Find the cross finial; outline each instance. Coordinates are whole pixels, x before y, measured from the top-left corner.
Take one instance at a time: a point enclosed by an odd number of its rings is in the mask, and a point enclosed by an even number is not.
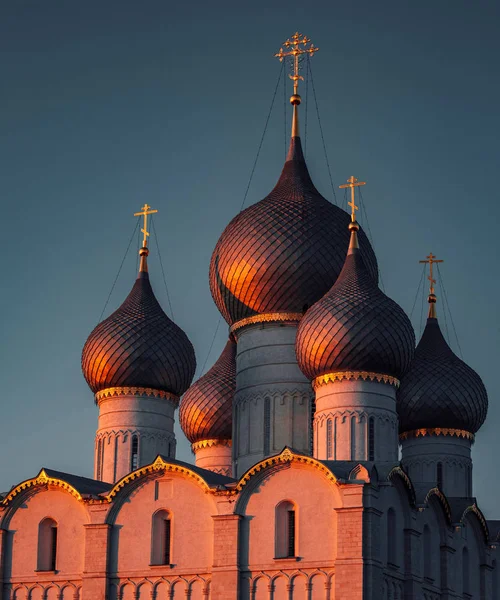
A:
[[[143,227],[140,231],[144,234],[142,247],[147,249],[147,244],[149,233],[147,229],[147,219],[148,215],[153,214],[158,212],[158,210],[151,210],[151,208],[146,202],[142,208],[141,207],[141,212],[135,213],[134,212],[134,216],[144,216],[144,223]]]
[[[279,52],[274,55],[282,62],[286,57],[292,57],[293,59],[292,65],[293,69],[293,74],[289,75],[290,79],[294,82],[294,95],[298,95],[298,85],[299,81],[304,79],[300,74],[300,64],[303,55],[308,54],[312,56],[319,50],[311,41],[308,37],[296,31],[291,38],[285,41]]]
[[[342,189],[345,188],[351,188],[351,200],[348,204],[351,208],[351,221],[354,222],[356,221],[356,212],[359,208],[355,203],[355,188],[361,186],[366,185],[366,182],[361,182],[352,175],[347,181],[349,183],[338,186]]]
[[[434,285],[436,281],[433,277],[433,265],[437,263],[441,263],[445,261],[441,260],[437,260],[435,255],[431,253],[426,257],[426,260],[418,261],[422,264],[429,264],[430,273],[428,277],[430,284],[430,291],[428,299],[429,305],[429,318],[436,318],[436,313],[435,306],[437,298],[436,298]]]

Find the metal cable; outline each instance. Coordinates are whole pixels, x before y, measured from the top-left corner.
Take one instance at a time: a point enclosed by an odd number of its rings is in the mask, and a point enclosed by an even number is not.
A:
[[[313,74],[311,66],[309,57],[308,56],[310,79],[311,77],[311,84],[315,101],[315,104],[317,113],[320,132],[328,170],[331,185],[335,204],[338,205],[335,190],[333,183],[330,166],[327,153],[326,145],[323,132],[317,99],[314,83]]]
[[[306,85],[305,104],[305,117],[304,140],[304,157],[307,158],[307,137],[308,115],[308,98],[309,76],[309,55],[307,55],[305,85]]]
[[[368,218],[368,214],[366,209],[366,205],[364,201],[360,187],[358,187],[358,195],[360,199],[360,205],[366,222],[369,239],[371,243],[374,253],[376,254],[375,250],[375,246]],[[379,273],[380,283],[383,291],[385,294],[385,287],[383,281],[381,270],[379,268]]]
[[[124,263],[137,229],[139,224],[139,218],[137,218],[136,224],[133,231],[132,235],[129,241],[124,255],[114,281],[112,285],[106,301],[99,318],[98,323],[100,323],[104,314],[118,279]]]
[[[410,322],[412,318],[412,317],[416,304],[421,285],[422,285],[425,273],[425,265],[424,263],[422,270],[421,278],[420,279],[417,290],[412,308],[410,314]]]
[[[258,148],[255,160],[253,165],[240,209],[240,213],[243,210],[254,174],[268,125],[273,108],[278,89],[282,75],[284,80],[284,88],[286,93],[286,79],[284,76],[285,61],[283,61],[273,95],[270,108],[266,119],[264,129]],[[200,373],[200,377],[204,374],[206,366],[215,342],[223,316],[219,315],[215,331]],[[286,109],[285,111],[285,145],[286,143]],[[286,95],[285,96],[285,108],[286,106]]]
[[[420,321],[419,334],[419,338],[422,336],[423,332],[423,324],[424,304],[424,286],[422,286],[422,295],[421,310]],[[424,264],[424,268],[425,270],[425,266]]]
[[[286,93],[286,78],[284,75],[283,80],[283,95],[284,117],[284,158],[286,162],[287,150],[287,113],[286,108],[287,110]],[[281,71],[280,73],[280,78],[281,76]],[[272,111],[272,106],[271,109]]]
[[[169,293],[164,270],[161,255],[158,239],[156,232],[153,215],[151,217],[151,225],[157,249],[161,270],[166,292],[168,304],[169,306],[172,320],[174,320],[174,315]]]
[[[440,281],[443,291],[443,295],[450,317],[458,348],[460,355],[463,361],[463,355],[456,329],[451,311],[449,306],[448,297],[446,292],[442,275],[440,271],[439,264],[437,264],[437,268]]]

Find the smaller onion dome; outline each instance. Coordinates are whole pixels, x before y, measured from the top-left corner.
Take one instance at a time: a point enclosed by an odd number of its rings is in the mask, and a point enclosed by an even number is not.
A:
[[[358,225],[354,220],[350,223],[351,241],[344,266],[336,282],[327,293],[306,312],[299,325],[296,340],[296,351],[299,367],[310,380],[329,373],[352,371],[365,371],[400,378],[408,368],[414,352],[415,340],[413,329],[408,318],[402,309],[379,289],[376,281],[368,269],[358,245],[357,238]]]
[[[190,387],[181,401],[179,418],[181,427],[187,438],[192,443],[210,439],[230,440],[232,436],[232,406],[236,385],[236,343],[230,338],[219,358],[209,371]]]
[[[196,361],[193,346],[185,333],[164,313],[153,292],[149,279],[147,264],[148,250],[145,243],[140,251],[141,263],[137,279],[130,293],[121,306],[106,319],[96,326],[86,341],[82,354],[82,370],[87,383],[94,393],[113,387],[132,387],[149,388],[170,393],[176,396],[181,396],[191,384],[196,367]]]
[[[397,406],[401,433],[421,429],[446,428],[464,430],[473,434],[477,432],[485,420],[488,406],[487,392],[481,379],[475,371],[456,356],[447,343],[441,331],[435,312],[436,297],[431,288],[429,317],[421,339],[416,349],[414,359],[408,372],[403,378],[397,396]]]

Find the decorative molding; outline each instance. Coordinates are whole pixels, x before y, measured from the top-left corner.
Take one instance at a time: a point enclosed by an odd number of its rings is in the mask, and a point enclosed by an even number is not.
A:
[[[400,381],[396,378],[389,375],[372,372],[360,371],[343,371],[341,372],[334,372],[325,374],[317,377],[313,380],[312,385],[314,390],[323,385],[337,381],[350,380],[360,380],[358,379],[375,381],[388,384],[393,386],[399,389]]]
[[[395,476],[399,476],[407,488],[411,498],[412,504],[415,505],[416,501],[416,496],[414,487],[410,479],[407,474],[400,466],[395,466],[397,467],[392,468],[387,477],[387,480],[392,482],[392,478]]]
[[[37,476],[37,477],[24,481],[10,491],[7,496],[3,499],[2,504],[5,505],[9,503],[13,498],[26,489],[36,486],[50,486],[48,485],[59,487],[68,492],[78,500],[81,501],[83,496],[72,486],[66,482],[60,479],[51,477],[48,476],[43,468]]]
[[[488,542],[489,536],[489,531],[487,523],[482,513],[475,502],[473,504],[465,509],[461,517],[460,522],[463,523],[468,513],[473,513],[478,519],[482,528],[486,543]]]
[[[430,489],[425,497],[424,504],[428,504],[431,497],[436,496],[439,500],[444,509],[450,524],[452,523],[451,509],[447,499],[443,492],[437,487],[433,487],[435,488]]]
[[[474,434],[464,430],[449,428],[423,428],[401,433],[399,436],[400,441],[408,439],[429,436],[436,436],[443,435],[441,436],[459,437],[467,439],[473,443],[475,439]]]
[[[234,323],[230,328],[230,333],[233,333],[242,328],[248,325],[265,323],[276,322],[287,322],[298,323],[302,319],[303,313],[264,313],[242,319]]]
[[[320,462],[312,457],[294,453],[290,448],[286,447],[280,454],[266,458],[255,465],[244,474],[234,489],[233,493],[240,492],[243,488],[253,476],[267,467],[272,466],[278,466],[287,463],[296,462],[312,466],[320,471],[333,483],[337,483],[337,479],[333,473],[324,465]]]
[[[151,388],[137,387],[111,387],[102,390],[96,393],[95,396],[96,403],[99,403],[102,399],[127,395],[138,396],[145,396],[170,400],[177,404],[179,401],[179,397],[165,391]]]
[[[191,448],[194,453],[201,449],[209,448],[215,446],[225,446],[232,447],[232,440],[228,439],[205,439],[207,440],[202,440],[191,444]]]
[[[340,423],[344,423],[346,418],[356,417],[359,425],[364,418],[367,422],[369,418],[373,418],[380,422],[389,423],[393,425],[397,422],[397,417],[395,413],[389,413],[386,409],[372,408],[371,407],[367,409],[355,410],[344,409],[336,411],[334,409],[327,412],[324,410],[315,412],[314,420],[314,424],[323,425],[324,421],[335,418],[339,419]]]

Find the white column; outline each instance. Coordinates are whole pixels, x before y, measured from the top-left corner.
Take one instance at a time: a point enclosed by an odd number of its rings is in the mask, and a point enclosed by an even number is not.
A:
[[[195,454],[195,462],[196,466],[213,471],[217,473],[231,477],[232,473],[232,449],[230,440],[206,440],[192,444],[192,449]]]

